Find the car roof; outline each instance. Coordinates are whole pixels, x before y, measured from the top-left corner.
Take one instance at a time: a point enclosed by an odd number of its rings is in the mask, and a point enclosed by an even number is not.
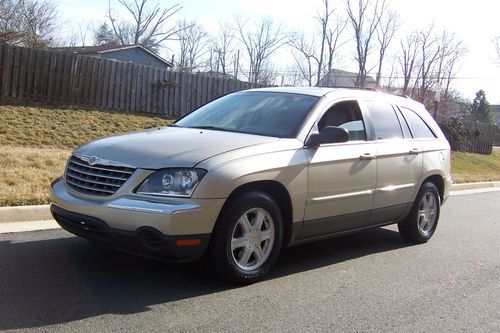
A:
[[[387,102],[401,105],[412,106],[419,109],[424,106],[420,103],[408,97],[395,95],[386,93],[373,89],[369,89],[345,87],[268,87],[266,88],[260,88],[245,90],[249,92],[276,92],[300,94],[321,97],[328,95],[328,97],[339,98],[350,97],[354,98],[356,97],[373,98],[379,100],[386,100]]]
[[[247,91],[268,92],[274,92],[291,93],[307,95],[321,97],[335,90],[334,88],[318,87],[269,87],[265,88],[259,88],[247,90]]]

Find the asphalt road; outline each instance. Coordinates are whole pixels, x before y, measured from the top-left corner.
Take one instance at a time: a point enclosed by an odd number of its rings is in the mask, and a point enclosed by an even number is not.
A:
[[[0,234],[0,330],[59,332],[108,332],[177,331],[300,332],[304,331],[347,332],[373,331],[380,332],[500,332],[500,192],[452,196],[443,208],[437,232],[431,241],[424,245],[408,245],[401,240],[394,227],[374,230],[360,234],[303,245],[286,250],[267,280],[245,287],[228,286],[207,279],[200,264],[167,264],[139,258],[97,246],[60,230],[7,234]]]

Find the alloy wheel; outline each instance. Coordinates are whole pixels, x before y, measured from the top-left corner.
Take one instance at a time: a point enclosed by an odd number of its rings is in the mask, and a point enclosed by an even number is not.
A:
[[[245,271],[251,271],[257,269],[263,265],[271,253],[273,247],[275,236],[275,227],[274,222],[269,212],[262,208],[251,208],[241,215],[234,227],[231,236],[231,251],[232,257],[236,265],[241,269]]]

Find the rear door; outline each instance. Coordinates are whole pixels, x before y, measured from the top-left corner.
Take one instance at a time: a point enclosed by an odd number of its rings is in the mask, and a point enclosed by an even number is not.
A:
[[[395,220],[402,215],[412,202],[422,171],[422,150],[421,143],[412,140],[408,127],[400,115],[398,110],[389,103],[381,101],[364,101],[364,106],[368,111],[370,121],[374,134],[374,141],[376,149],[377,159],[376,188],[374,195],[373,210],[368,224],[373,225]]]

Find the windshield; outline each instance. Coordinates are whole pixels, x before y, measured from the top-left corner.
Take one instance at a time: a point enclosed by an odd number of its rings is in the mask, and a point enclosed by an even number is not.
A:
[[[261,135],[267,136],[288,138],[295,137],[302,123],[311,109],[320,97],[313,96],[274,92],[241,92],[227,95],[203,106],[176,122],[173,126],[196,128],[203,128]]]

